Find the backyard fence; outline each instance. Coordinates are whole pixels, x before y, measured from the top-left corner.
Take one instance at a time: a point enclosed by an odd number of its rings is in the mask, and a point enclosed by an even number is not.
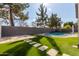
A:
[[[15,36],[19,35],[17,36],[21,35],[25,35],[38,34],[45,33],[53,31],[53,29],[47,28],[41,28],[29,27],[18,27],[6,26],[1,26],[1,35],[2,37],[11,36]]]
[[[51,28],[42,28],[30,27],[18,27],[6,26],[0,26],[0,37],[15,36],[26,35],[39,34],[51,32],[55,32],[56,30]],[[67,30],[69,29],[61,29],[61,32],[71,32],[72,30],[71,29]],[[59,30],[57,30],[57,31],[58,31]],[[76,31],[77,31],[77,30],[76,29]]]

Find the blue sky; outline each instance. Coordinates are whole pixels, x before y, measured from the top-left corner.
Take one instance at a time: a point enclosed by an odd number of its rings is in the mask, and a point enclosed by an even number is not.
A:
[[[47,9],[47,13],[50,17],[51,13],[57,13],[57,14],[61,19],[62,22],[66,22],[71,21],[76,22],[75,13],[75,4],[73,3],[53,3],[45,4],[44,2],[45,7],[46,6],[48,10]],[[36,12],[38,12],[39,5],[42,3],[30,3],[30,7],[27,9],[29,13],[29,20],[28,18],[27,22],[31,27],[31,23],[36,20],[37,14],[36,16]],[[26,12],[26,11],[25,10],[25,12]]]

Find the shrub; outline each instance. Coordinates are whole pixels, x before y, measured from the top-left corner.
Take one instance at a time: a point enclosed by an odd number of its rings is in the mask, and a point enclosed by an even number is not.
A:
[[[64,29],[70,29],[73,28],[69,25],[66,25],[65,24]]]

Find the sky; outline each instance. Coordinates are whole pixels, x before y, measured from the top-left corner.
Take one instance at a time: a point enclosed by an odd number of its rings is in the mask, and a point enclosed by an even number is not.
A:
[[[60,17],[62,22],[65,23],[66,22],[73,21],[75,23],[77,21],[75,15],[75,4],[73,3],[42,3],[46,6],[44,7],[47,7],[47,13],[50,17],[51,13],[55,13],[59,16],[57,17]],[[41,3],[30,3],[30,6],[27,10],[29,13],[29,19],[26,21],[29,26],[32,26],[32,22],[36,20],[37,17],[36,12],[40,12],[39,11],[38,9]],[[24,11],[26,12],[26,10]]]

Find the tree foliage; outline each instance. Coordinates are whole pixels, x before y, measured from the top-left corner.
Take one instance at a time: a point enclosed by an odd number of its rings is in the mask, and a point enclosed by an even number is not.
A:
[[[42,26],[43,24],[45,28],[45,26],[47,21],[48,15],[46,14],[47,12],[47,8],[42,4],[41,4],[39,9],[38,7],[39,12],[36,12],[37,16],[37,21],[36,19],[37,25],[38,26]]]
[[[72,24],[73,25],[75,24],[72,22],[67,22],[63,24],[65,25],[63,26],[70,25],[72,28]]]
[[[10,22],[11,26],[14,26],[13,18],[13,14],[14,14],[20,17],[20,18],[26,20],[24,19],[28,19],[28,16],[24,15],[22,11],[30,6],[29,5],[28,3],[22,3],[24,4],[20,3],[1,3],[0,6],[0,8],[2,8],[6,5],[8,5],[10,10]],[[20,16],[20,14],[21,14],[21,15]]]
[[[61,18],[58,17],[57,14],[54,14],[52,13],[48,20],[48,25],[50,28],[55,27],[57,28],[57,26],[61,26]]]

